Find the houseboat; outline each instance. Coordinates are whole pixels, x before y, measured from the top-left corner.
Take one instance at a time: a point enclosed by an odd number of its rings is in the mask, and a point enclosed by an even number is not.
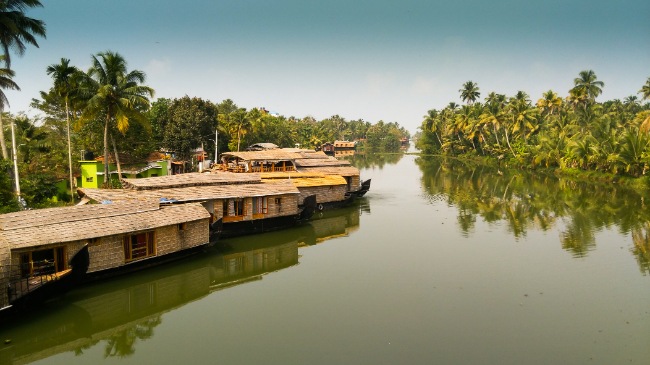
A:
[[[200,203],[209,215],[211,237],[228,237],[265,232],[289,227],[305,222],[310,219],[316,208],[316,196],[306,196],[299,205],[300,191],[290,182],[271,184],[263,184],[259,174],[234,174],[221,172],[217,174],[195,173],[138,179],[123,179],[124,189],[80,189],[79,194],[97,202],[148,199],[153,199],[165,204]]]
[[[210,244],[208,232],[210,215],[199,203],[174,206],[161,206],[157,200],[141,200],[24,211],[0,215],[0,284],[5,290],[0,291],[0,307],[8,310],[32,305],[81,282],[97,277],[135,270],[170,260]]]
[[[286,235],[271,234],[263,240],[247,240],[226,250],[215,247],[206,250],[205,254],[165,267],[96,283],[91,290],[81,290],[71,293],[56,303],[46,303],[42,310],[30,316],[29,320],[0,325],[0,339],[12,339],[9,344],[0,345],[0,364],[25,364],[44,360],[58,354],[75,351],[91,346],[106,346],[105,357],[118,357],[138,351],[133,341],[111,348],[111,340],[126,333],[135,333],[136,338],[145,335],[141,329],[154,330],[166,313],[173,311],[213,293],[249,283],[263,280],[266,275],[297,265],[299,257],[298,253],[299,237],[290,238]]]
[[[332,143],[328,142],[321,145],[319,150],[327,155],[336,157],[340,157],[351,156],[355,154],[356,142],[350,141],[337,140]]]
[[[343,161],[327,155],[323,152],[296,148],[268,148],[268,149],[237,152],[226,152],[221,155],[221,164],[217,166],[220,171],[226,171],[236,173],[260,173],[262,180],[278,180],[284,177],[293,181],[300,181],[300,179],[312,179],[316,176],[338,176],[343,178],[345,182],[345,190],[343,195],[338,194],[337,200],[333,199],[337,193],[328,196],[328,200],[322,200],[324,194],[317,194],[317,206],[323,209],[330,207],[337,207],[351,202],[353,198],[362,196],[370,189],[370,179],[361,183],[359,170],[351,165],[349,161]],[[320,189],[317,184],[312,184],[318,180],[309,180],[309,182],[300,184],[303,192]],[[331,185],[325,185],[327,189],[337,190],[338,183],[332,180],[325,179],[321,181],[335,184]]]

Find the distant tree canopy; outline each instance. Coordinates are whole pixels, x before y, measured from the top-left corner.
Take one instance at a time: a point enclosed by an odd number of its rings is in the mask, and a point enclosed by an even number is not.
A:
[[[591,170],[636,177],[646,175],[650,167],[650,102],[642,105],[637,96],[631,95],[622,101],[617,99],[600,103],[596,101],[606,83],[598,80],[594,71],[588,70],[579,73],[564,99],[550,89],[534,104],[526,93],[521,90],[511,97],[493,92],[489,93],[482,104],[478,99],[478,85],[469,81],[459,91],[461,97],[467,104],[460,107],[453,102],[439,110],[433,109],[428,111],[421,124],[417,147],[425,153],[447,155],[478,155],[519,166]],[[639,91],[645,101],[649,99],[650,77]]]

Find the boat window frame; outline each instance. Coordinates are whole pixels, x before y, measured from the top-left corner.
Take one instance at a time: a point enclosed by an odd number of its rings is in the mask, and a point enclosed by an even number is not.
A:
[[[153,230],[150,231],[146,231],[129,234],[125,234],[123,237],[123,249],[125,261],[126,263],[140,260],[156,256],[157,254],[156,232]],[[145,237],[144,241],[137,239],[142,238],[143,235]],[[134,258],[134,252],[135,251],[136,255]],[[134,249],[134,244],[137,246]]]

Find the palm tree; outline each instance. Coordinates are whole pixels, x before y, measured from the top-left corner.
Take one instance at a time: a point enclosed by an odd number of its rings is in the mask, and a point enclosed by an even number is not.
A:
[[[646,82],[643,86],[640,91],[638,92],[642,94],[642,98],[645,100],[650,99],[650,76],[646,81]]]
[[[12,48],[19,55],[23,55],[26,48],[26,44],[30,44],[38,47],[37,41],[35,36],[45,37],[45,25],[43,21],[35,19],[25,16],[24,11],[29,8],[42,7],[40,0],[5,0],[0,3],[0,44],[2,47],[7,67],[11,67],[11,61],[9,49]]]
[[[468,81],[462,85],[464,87],[458,90],[461,94],[461,99],[469,104],[473,104],[480,96],[478,85],[472,81]]]
[[[579,77],[574,79],[574,87],[571,91],[575,90],[578,94],[579,93],[585,94],[592,102],[598,96],[602,93],[602,89],[604,86],[604,82],[600,81],[597,81],[597,76],[593,70],[584,70],[579,73]]]
[[[552,115],[561,108],[562,104],[562,99],[556,93],[551,90],[546,91],[548,92],[543,93],[542,98],[538,99],[537,105],[541,110],[544,114]]]
[[[239,108],[227,114],[218,113],[218,120],[219,124],[223,124],[230,132],[231,136],[235,134],[237,135],[237,151],[240,151],[241,137],[249,132],[252,126],[251,121],[251,114],[244,108]]]
[[[74,76],[81,72],[75,67],[69,65],[70,59],[61,58],[60,63],[48,66],[46,70],[47,74],[52,76],[54,80],[54,89],[56,93],[63,97],[65,105],[66,120],[67,126],[68,161],[69,165],[69,178],[71,198],[71,202],[74,203],[74,196],[73,183],[71,149],[70,126],[69,97],[74,88],[73,81]]]
[[[146,81],[145,72],[138,70],[127,72],[127,64],[124,58],[116,52],[106,51],[92,56],[92,65],[87,73],[83,75],[81,88],[82,94],[88,98],[87,105],[82,114],[82,120],[86,121],[97,118],[104,118],[104,185],[108,187],[109,179],[109,147],[108,143],[109,133],[109,127],[113,122],[121,133],[125,133],[128,129],[130,119],[147,123],[147,118],[143,112],[150,106],[149,98],[154,96],[154,90],[148,86],[140,85]]]
[[[8,153],[5,140],[4,131],[4,127],[2,121],[2,114],[6,106],[10,106],[7,98],[3,91],[4,89],[20,90],[19,86],[11,79],[16,75],[14,71],[8,68],[0,68],[0,144],[2,151],[2,159],[8,159]],[[0,62],[6,61],[6,56],[0,54]]]

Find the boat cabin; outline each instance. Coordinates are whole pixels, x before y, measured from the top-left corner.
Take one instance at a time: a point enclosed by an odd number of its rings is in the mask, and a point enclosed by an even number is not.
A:
[[[237,174],[221,172],[209,174],[189,174],[143,179],[123,179],[124,189],[81,189],[79,193],[95,201],[115,201],[145,199],[152,199],[164,204],[200,203],[210,216],[211,234],[224,236],[253,233],[281,228],[287,225],[295,224],[297,219],[309,219],[301,214],[306,208],[298,206],[300,191],[289,181],[277,184],[263,184],[259,174]]]
[[[64,275],[71,269],[69,263],[76,254],[86,246],[89,256],[84,274],[98,276],[123,269],[134,269],[170,255],[208,244],[208,224],[209,214],[198,204],[179,206],[161,207],[157,201],[140,201],[98,204],[24,211],[0,215],[0,282],[4,290],[0,294],[0,308],[9,305],[15,300]]]

